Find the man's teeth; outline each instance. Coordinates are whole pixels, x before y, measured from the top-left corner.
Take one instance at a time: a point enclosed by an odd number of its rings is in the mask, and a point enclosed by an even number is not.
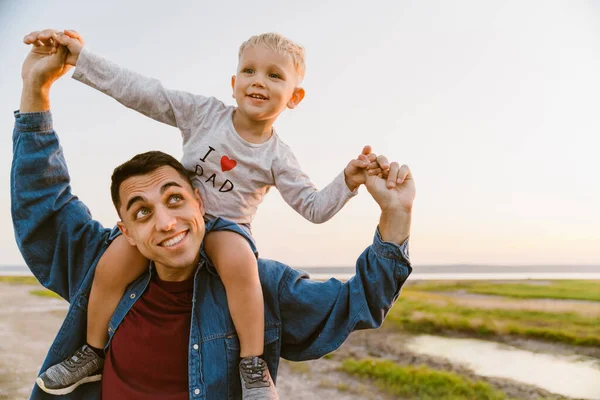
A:
[[[178,235],[171,239],[165,241],[160,244],[163,247],[170,247],[175,245],[179,243],[186,236],[186,232],[182,232],[182,233]]]
[[[265,99],[267,98],[261,95],[255,94],[251,94],[250,97],[263,100],[267,100]]]

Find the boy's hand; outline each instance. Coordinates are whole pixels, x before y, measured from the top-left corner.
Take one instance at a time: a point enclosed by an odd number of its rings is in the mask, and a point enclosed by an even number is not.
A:
[[[360,185],[365,183],[368,175],[379,175],[388,170],[389,168],[389,163],[386,157],[382,156],[377,157],[374,153],[371,152],[371,147],[367,145],[363,149],[362,153],[355,159],[350,161],[344,171],[346,184],[351,191],[356,190]]]

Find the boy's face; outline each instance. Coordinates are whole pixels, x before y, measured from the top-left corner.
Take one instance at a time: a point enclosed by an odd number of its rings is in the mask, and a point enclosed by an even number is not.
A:
[[[244,49],[239,61],[237,75],[232,77],[232,86],[239,111],[250,120],[259,121],[274,119],[287,107],[291,109],[297,106],[304,97],[304,89],[297,87],[297,76],[291,56],[278,53],[261,45],[250,45]]]

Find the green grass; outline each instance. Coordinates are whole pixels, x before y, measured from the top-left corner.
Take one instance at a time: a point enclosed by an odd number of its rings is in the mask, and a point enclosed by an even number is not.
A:
[[[526,338],[532,338],[573,345],[592,346],[600,346],[600,318],[582,315],[569,312],[548,312],[513,309],[481,309],[456,305],[451,298],[446,296],[415,291],[410,286],[402,295],[391,311],[386,321],[387,326],[394,326],[411,332],[436,334],[457,333],[465,334],[469,336],[485,338],[496,335],[511,335]]]
[[[529,283],[525,282],[495,283],[488,281],[444,281],[420,283],[409,286],[411,289],[432,292],[459,291],[459,290],[475,294],[494,295],[517,298],[537,298],[581,300],[596,301],[600,302],[600,281],[556,280],[551,280],[548,285],[533,282]]]
[[[55,293],[49,290],[45,289],[40,289],[38,290],[32,290],[29,292],[30,294],[42,297],[57,298],[62,299],[62,297]]]
[[[450,372],[434,370],[424,366],[401,366],[389,361],[376,361],[368,359],[360,360],[347,359],[342,364],[342,371],[355,376],[372,379],[378,387],[391,395],[426,400],[468,400],[472,399],[485,400],[500,400],[507,399],[506,394],[495,389],[485,381],[474,381],[457,374]]]
[[[21,284],[39,284],[39,283],[35,277],[31,276],[0,276],[0,283]]]

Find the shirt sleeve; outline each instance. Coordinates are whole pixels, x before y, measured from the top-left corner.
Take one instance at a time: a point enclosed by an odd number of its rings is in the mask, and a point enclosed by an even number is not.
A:
[[[213,98],[192,94],[188,92],[168,89],[164,87],[160,81],[124,68],[90,51],[85,46],[79,56],[73,78],[108,95],[127,107],[139,112],[153,119],[179,128],[185,140],[191,135],[194,126],[201,126],[203,118],[209,111]]]
[[[356,262],[356,275],[344,283],[336,279],[321,282],[310,280],[307,274],[290,268],[284,277],[280,294],[280,309],[282,321],[282,357],[294,361],[300,361],[318,358],[338,348],[352,331],[379,327],[399,295],[402,287],[412,270],[408,256],[408,239],[400,246],[394,243],[383,242],[377,230],[373,244],[363,252]]]
[[[285,150],[275,161],[273,165],[273,173],[276,186],[285,202],[305,218],[314,223],[319,224],[327,221],[340,211],[347,201],[357,194],[358,190],[352,191],[347,187],[343,171],[335,177],[333,181],[319,191],[307,175],[302,170],[294,154],[284,146]]]
[[[62,149],[52,125],[51,112],[24,113],[15,112],[16,121],[13,133],[13,157],[11,171],[11,211],[16,242],[29,268],[40,283],[69,301],[77,292],[87,274],[93,272],[91,267],[97,262],[107,245],[110,231],[94,220],[86,206],[75,196],[71,193],[70,179]]]

